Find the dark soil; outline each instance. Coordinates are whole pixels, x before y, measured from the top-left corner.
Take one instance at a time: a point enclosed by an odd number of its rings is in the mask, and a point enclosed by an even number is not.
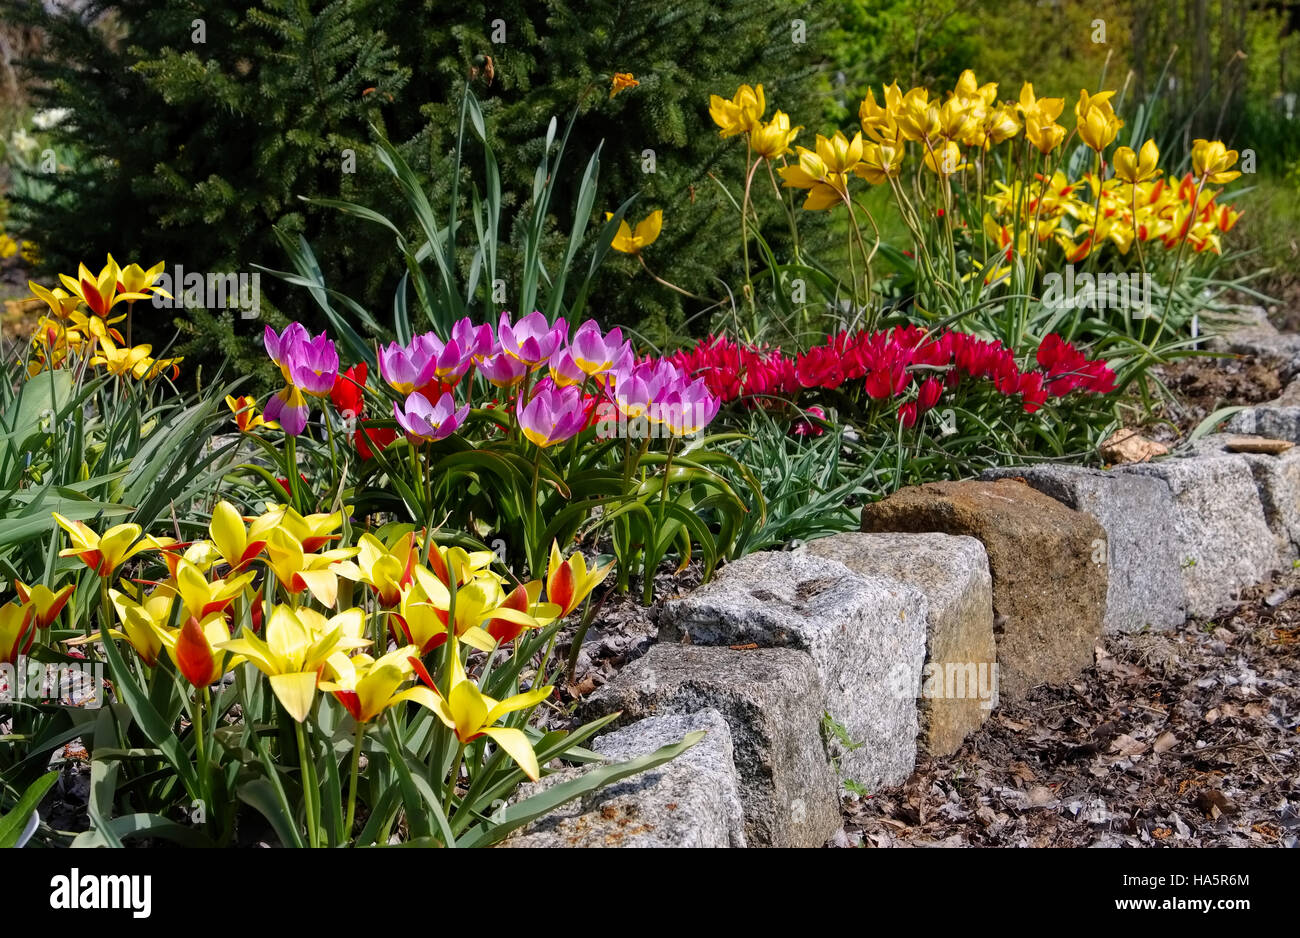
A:
[[[1153,372],[1175,396],[1175,400],[1159,403],[1155,417],[1143,427],[1143,434],[1152,439],[1169,444],[1180,442],[1206,418],[1223,407],[1264,403],[1276,398],[1284,391],[1280,373],[1283,362],[1259,357],[1234,355],[1226,357],[1201,357],[1184,359],[1169,365],[1157,367]]]
[[[566,704],[588,695],[611,679],[630,662],[642,656],[657,639],[659,614],[664,601],[685,595],[701,583],[703,568],[697,560],[679,573],[673,564],[662,564],[655,581],[655,605],[649,608],[641,604],[641,583],[634,583],[626,593],[618,593],[609,582],[603,586],[596,611],[579,653],[572,683],[561,682],[557,697]],[[557,658],[567,662],[578,625],[566,625],[557,638]]]
[[[1105,637],[1094,665],[1070,684],[1038,687],[1021,703],[1000,706],[956,754],[946,758],[922,757],[907,784],[845,801],[845,846],[1300,846],[1300,573],[1293,570],[1248,591],[1240,607],[1207,623],[1190,622],[1177,631]]]

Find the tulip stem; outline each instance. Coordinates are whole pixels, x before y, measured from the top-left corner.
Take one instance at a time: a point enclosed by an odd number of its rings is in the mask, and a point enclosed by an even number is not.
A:
[[[351,841],[355,818],[355,811],[357,796],[360,758],[366,726],[364,722],[357,721],[355,729],[353,750],[351,761],[348,803],[344,834],[346,840]]]
[[[451,773],[449,777],[443,808],[444,815],[450,816],[461,767],[464,751],[467,744],[458,740],[457,750],[451,764]]]
[[[300,760],[300,769],[305,819],[307,827],[309,845],[313,848],[319,847],[319,827],[316,818],[314,773],[302,722],[295,720],[295,731]]]
[[[210,782],[203,714],[207,688],[195,688],[192,728],[195,735],[199,788],[199,801],[205,813],[210,805]]]

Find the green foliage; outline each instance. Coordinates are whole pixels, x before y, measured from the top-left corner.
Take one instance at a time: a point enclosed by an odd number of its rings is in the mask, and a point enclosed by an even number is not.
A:
[[[712,130],[697,131],[711,94],[761,71],[792,106],[811,101],[813,69],[826,55],[824,22],[799,4],[696,1],[663,6],[605,1],[577,4],[437,2],[393,4],[367,0],[215,2],[203,5],[206,43],[192,42],[194,6],[183,0],[93,0],[80,11],[50,8],[36,0],[1,0],[7,19],[42,28],[49,39],[40,59],[29,63],[43,106],[70,108],[75,115],[63,135],[86,149],[85,165],[55,181],[67,205],[24,205],[24,229],[44,246],[51,270],[114,250],[206,271],[243,270],[258,262],[278,267],[283,255],[271,225],[293,239],[304,234],[323,260],[328,281],[372,309],[402,267],[386,248],[387,235],[297,197],[354,200],[392,215],[398,204],[384,168],[363,145],[374,123],[440,199],[450,193],[461,89],[471,84],[482,98],[489,138],[501,159],[502,243],[520,249],[502,253],[502,270],[521,264],[526,212],[549,118],[579,107],[570,140],[576,160],[586,162],[606,139],[604,191],[620,202],[639,193],[637,216],[662,207],[668,220],[656,259],[662,274],[696,292],[717,291],[716,273],[734,262],[735,245],[719,249],[706,234],[726,207],[706,176],[730,157]],[[684,322],[680,296],[657,285],[631,294],[625,281],[639,269],[628,259],[609,269],[592,289],[591,304],[605,322],[644,320],[656,340],[663,340]],[[177,323],[191,338],[181,351],[192,357],[218,348],[236,356],[241,372],[257,368],[255,357],[233,337],[250,335],[247,324],[219,311],[197,310]],[[310,311],[301,296],[270,295],[262,303],[278,326],[277,307],[297,319]],[[543,218],[543,256],[555,262],[570,234]],[[559,187],[551,196],[555,218],[572,217],[579,206],[577,188]],[[642,84],[609,99],[609,81],[614,71],[631,71]],[[806,19],[806,42],[792,42],[791,20]],[[655,150],[655,173],[643,173],[646,149]],[[356,152],[355,173],[343,170],[346,149]],[[616,205],[591,205],[588,221]],[[496,20],[503,21],[504,42],[493,42]],[[502,306],[515,309],[524,297],[510,295]]]

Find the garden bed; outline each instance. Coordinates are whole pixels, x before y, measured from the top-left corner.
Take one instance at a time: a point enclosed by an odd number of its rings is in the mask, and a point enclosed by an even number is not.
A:
[[[1291,570],[1249,590],[1238,608],[1208,621],[1191,621],[1178,630],[1106,636],[1097,649],[1097,662],[1071,683],[1039,687],[1023,701],[1003,707],[955,753],[943,758],[922,757],[908,783],[845,801],[846,832],[835,845],[895,846],[1175,846],[1300,846],[1300,758],[1296,745],[1296,713],[1300,711],[1300,574]]]

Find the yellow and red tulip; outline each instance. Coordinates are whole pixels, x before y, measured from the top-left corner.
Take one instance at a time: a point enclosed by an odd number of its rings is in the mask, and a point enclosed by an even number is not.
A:
[[[329,658],[337,651],[345,651],[366,646],[370,642],[359,637],[364,627],[364,613],[359,609],[350,609],[329,619],[312,609],[277,605],[272,611],[265,628],[266,640],[245,631],[239,638],[215,643],[214,648],[241,655],[267,676],[272,690],[288,714],[297,722],[304,721],[314,700],[320,673]]]
[[[101,537],[82,521],[71,521],[55,511],[53,516],[58,524],[67,532],[74,546],[61,551],[60,556],[76,556],[102,577],[109,578],[124,563],[132,557],[144,551],[164,550],[177,544],[174,538],[143,535],[140,525],[131,523],[117,525],[108,529]]]
[[[15,588],[21,602],[33,610],[37,628],[48,628],[56,621],[60,613],[72,595],[75,587],[71,584],[66,585],[54,592],[42,584],[29,586],[20,581],[15,581]]]
[[[446,726],[453,731],[461,744],[468,744],[486,735],[513,759],[530,779],[537,780],[540,770],[535,753],[523,730],[495,725],[509,713],[534,707],[551,695],[553,686],[544,686],[499,701],[482,693],[474,682],[468,679],[457,650],[453,645],[451,686],[447,696],[440,695],[428,672],[417,658],[411,660],[413,668],[428,688],[434,692],[431,700],[426,703]]]
[[[613,566],[612,562],[604,566],[588,570],[584,556],[576,550],[566,561],[561,556],[557,542],[553,541],[550,556],[546,582],[547,601],[559,607],[561,611],[556,618],[567,616],[604,580]]]

